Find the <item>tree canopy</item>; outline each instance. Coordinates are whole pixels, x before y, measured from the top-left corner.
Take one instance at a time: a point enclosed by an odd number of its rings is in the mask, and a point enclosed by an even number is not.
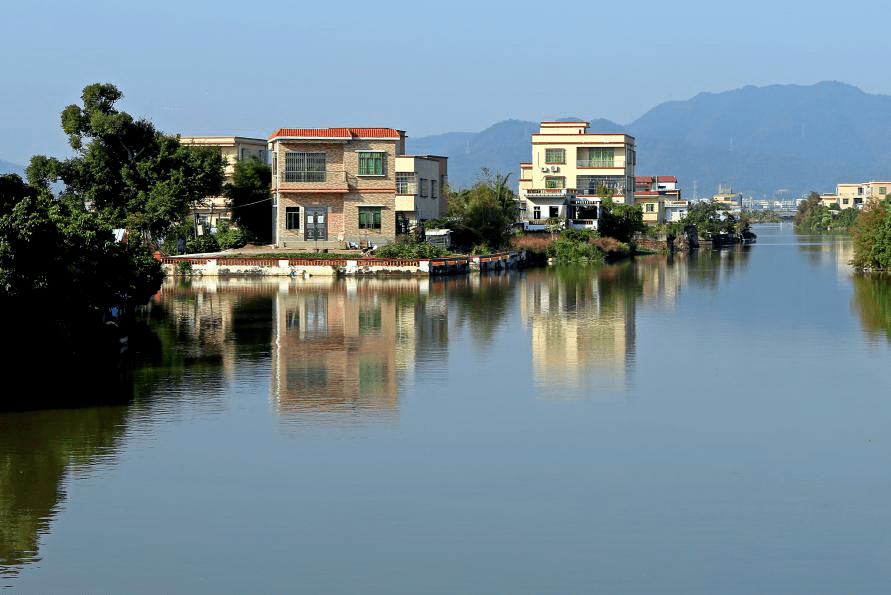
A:
[[[494,249],[504,247],[511,233],[511,227],[517,218],[517,201],[516,196],[507,185],[509,175],[491,174],[485,167],[482,171],[482,178],[473,188],[449,194],[449,212],[446,218],[429,222],[429,226],[442,226],[453,230],[453,243],[467,247],[484,245]]]
[[[266,243],[272,240],[272,208],[270,187],[272,176],[270,166],[260,161],[255,156],[250,159],[238,161],[235,166],[232,181],[225,185],[225,193],[233,210],[233,219],[241,228],[249,231],[251,236],[258,242]]]
[[[76,155],[63,161],[51,157],[35,156],[27,170],[29,182],[34,186],[46,188],[58,180],[65,184],[60,196],[96,212],[102,219],[114,227],[123,227],[140,232],[143,239],[156,245],[167,229],[188,212],[189,206],[221,192],[224,160],[217,150],[211,147],[185,146],[175,137],[160,133],[147,119],[136,119],[114,106],[124,96],[114,85],[96,83],[83,88],[82,105],[68,105],[61,114],[61,124]]]

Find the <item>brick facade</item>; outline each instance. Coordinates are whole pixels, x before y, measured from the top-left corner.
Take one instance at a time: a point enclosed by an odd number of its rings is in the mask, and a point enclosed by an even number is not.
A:
[[[374,139],[353,138],[332,140],[277,138],[275,134],[270,140],[275,162],[272,190],[277,199],[276,244],[312,248],[341,248],[348,242],[369,242],[380,245],[392,242],[396,236],[395,213],[395,182],[396,156],[402,150],[404,134],[400,133],[396,138]],[[326,181],[312,182],[285,182],[286,161],[285,154],[291,152],[325,153]],[[306,240],[306,208],[324,208],[327,241]],[[359,175],[359,153],[365,151],[383,153],[383,175]],[[364,206],[380,210],[381,229],[359,229],[359,209]],[[287,207],[299,207],[300,229],[287,229]]]

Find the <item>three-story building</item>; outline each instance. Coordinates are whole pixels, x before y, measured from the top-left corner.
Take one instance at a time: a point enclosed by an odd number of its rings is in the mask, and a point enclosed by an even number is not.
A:
[[[607,134],[589,133],[587,122],[573,121],[562,122],[542,121],[539,133],[532,135],[532,161],[520,164],[520,207],[525,226],[530,229],[543,228],[549,218],[563,219],[570,228],[598,228],[601,201],[605,195],[618,203],[633,204],[635,187],[636,143],[632,136],[625,134]]]

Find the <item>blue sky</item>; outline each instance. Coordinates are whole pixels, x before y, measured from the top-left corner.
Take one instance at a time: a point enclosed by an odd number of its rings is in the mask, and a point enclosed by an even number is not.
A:
[[[433,3],[405,2],[198,2],[162,0],[133,4],[101,0],[84,3],[36,0],[5,7],[0,22],[0,56],[4,81],[0,88],[0,159],[25,165],[32,154],[68,155],[66,140],[57,117],[66,105],[78,102],[82,88],[92,82],[112,82],[125,93],[120,108],[151,120],[168,133],[265,135],[282,126],[393,126],[419,137],[449,131],[479,131],[504,118],[535,120],[569,115],[605,117],[625,125],[663,101],[687,99],[703,91],[719,92],[744,86],[840,80],[872,93],[891,94],[891,76],[885,58],[887,11],[879,3],[856,1],[825,7],[809,2],[753,1],[731,5],[717,2],[547,2],[534,9],[527,5],[461,1]]]

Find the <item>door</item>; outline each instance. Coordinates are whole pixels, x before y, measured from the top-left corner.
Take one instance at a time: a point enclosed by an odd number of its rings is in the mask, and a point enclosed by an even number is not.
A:
[[[326,208],[322,207],[305,207],[305,240],[309,241],[318,240],[327,240],[327,231]]]

